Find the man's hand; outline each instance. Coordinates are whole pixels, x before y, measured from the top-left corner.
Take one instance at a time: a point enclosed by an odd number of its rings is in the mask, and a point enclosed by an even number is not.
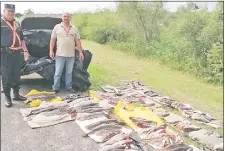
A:
[[[26,50],[24,53],[24,60],[27,61],[30,55],[29,54]]]
[[[52,51],[50,51],[49,55],[51,59],[54,59],[54,52]]]
[[[84,60],[84,57],[82,52],[79,52],[79,56],[80,60]]]

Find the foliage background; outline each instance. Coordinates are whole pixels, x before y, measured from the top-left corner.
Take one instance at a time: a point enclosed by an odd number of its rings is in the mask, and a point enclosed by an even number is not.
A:
[[[116,11],[107,10],[107,9],[92,13],[77,13],[73,15],[72,22],[76,25],[80,32],[83,39],[91,40],[103,44],[109,44],[121,51],[134,54],[138,56],[158,61],[169,66],[174,69],[190,73],[203,79],[207,82],[213,83],[219,85],[223,84],[223,52],[223,2],[218,2],[216,10],[210,12],[206,9],[198,9],[194,3],[188,3],[180,7],[177,12],[170,12],[164,9],[162,2],[118,2]]]

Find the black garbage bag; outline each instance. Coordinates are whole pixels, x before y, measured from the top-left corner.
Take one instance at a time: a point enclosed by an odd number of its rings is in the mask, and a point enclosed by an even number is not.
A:
[[[32,31],[25,31],[24,34],[24,39],[26,43],[28,49],[31,56],[40,58],[42,57],[49,56],[49,47],[51,35],[51,31],[41,31],[36,30]],[[54,48],[54,53],[56,50],[56,45]]]
[[[72,84],[73,89],[77,91],[84,91],[90,88],[91,84],[89,80],[90,75],[89,74],[87,71],[87,69],[85,70],[84,69],[84,63],[86,67],[85,68],[88,68],[88,67],[90,63],[92,58],[92,54],[87,50],[84,50],[83,52],[84,56],[84,60],[83,61],[79,60],[79,56],[77,52],[76,54],[73,71]],[[37,72],[38,74],[44,78],[53,82],[54,78],[55,68],[55,63],[51,64],[49,64],[42,67],[43,68],[42,70]],[[62,82],[62,84],[65,84],[65,75],[63,74],[61,78]],[[62,73],[65,73],[65,69],[64,67],[64,72]],[[86,51],[86,55],[84,54]],[[85,63],[86,60],[86,65]]]
[[[83,64],[82,67],[83,65],[83,70],[86,71],[87,71],[87,70],[92,59],[93,54],[88,50],[83,50],[84,59],[82,63]],[[75,53],[76,60],[79,60],[79,55],[77,50]]]
[[[74,90],[79,91],[84,91],[88,89],[91,85],[90,81],[89,80],[90,75],[89,74],[87,71],[87,69],[90,63],[92,58],[92,54],[87,50],[83,50],[84,59],[82,62],[79,58],[78,51],[75,51],[75,59],[73,71],[72,80],[72,86]],[[62,82],[65,83],[65,76],[63,73],[62,78]],[[65,73],[65,72],[66,71],[62,72]],[[85,65],[85,69],[84,67]]]
[[[90,81],[89,80],[90,75],[89,74],[86,70],[83,69],[84,62],[85,58],[83,61],[79,60],[78,56],[76,56],[76,57],[73,70],[72,81],[72,86],[74,90],[79,91],[84,91],[88,89],[91,85]],[[63,73],[62,78],[62,82],[65,83],[65,76]],[[64,72],[65,74],[65,71]]]
[[[89,76],[90,76],[88,72],[83,70],[75,69],[73,71],[73,75],[72,86],[74,90],[79,91],[84,91],[88,89],[91,85],[90,81],[89,80]]]
[[[84,50],[83,55],[84,53],[84,58],[85,58],[83,62],[83,70],[87,71],[87,70],[92,59],[93,54],[88,50]]]
[[[26,62],[22,63],[22,67],[21,72],[22,75],[26,75],[31,74],[36,72],[41,71],[43,70],[43,66],[54,63],[54,61],[50,59],[47,58],[49,57],[44,57],[42,58],[41,58],[37,60],[33,63],[34,62]]]
[[[49,64],[42,67],[43,69],[42,70],[37,72],[37,74],[38,74],[43,77],[43,78],[52,82],[53,82],[54,78],[55,68],[55,63],[53,64]]]

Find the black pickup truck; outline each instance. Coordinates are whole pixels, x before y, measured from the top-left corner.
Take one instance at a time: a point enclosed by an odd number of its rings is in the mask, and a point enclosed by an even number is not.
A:
[[[18,23],[24,35],[24,39],[28,49],[30,56],[28,60],[23,60],[23,63],[21,65],[21,76],[26,75],[34,73],[37,73],[44,78],[48,80],[53,80],[54,73],[55,67],[55,61],[49,58],[49,44],[52,30],[56,24],[61,23],[61,19],[60,16],[54,15],[28,15],[21,18]],[[83,50],[84,60],[82,61],[79,60],[77,51],[75,51],[76,56],[76,60],[74,64],[73,79],[73,89],[80,91],[84,91],[88,89],[91,85],[89,78],[90,76],[87,70],[92,58],[92,53],[87,50]],[[64,74],[62,77],[62,82],[64,82]],[[55,45],[54,52],[57,50]]]

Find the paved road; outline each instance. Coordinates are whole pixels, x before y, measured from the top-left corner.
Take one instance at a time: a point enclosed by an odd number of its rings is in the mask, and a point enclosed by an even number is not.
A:
[[[4,103],[5,102],[1,101],[1,150],[4,151],[25,151],[23,150],[30,151],[97,151],[98,149],[97,143],[96,143],[90,138],[82,138],[83,131],[78,127],[74,121],[61,124],[45,128],[31,129],[28,124],[24,121],[22,116],[19,111],[19,108],[23,108],[26,107],[22,102],[18,103],[14,103],[14,105],[12,108],[8,109],[4,107]],[[25,77],[21,80],[22,84],[22,93],[25,94],[32,89],[43,90],[51,90],[51,83],[49,83],[35,75],[30,75],[32,76]],[[2,94],[1,96],[2,100],[4,97]]]

